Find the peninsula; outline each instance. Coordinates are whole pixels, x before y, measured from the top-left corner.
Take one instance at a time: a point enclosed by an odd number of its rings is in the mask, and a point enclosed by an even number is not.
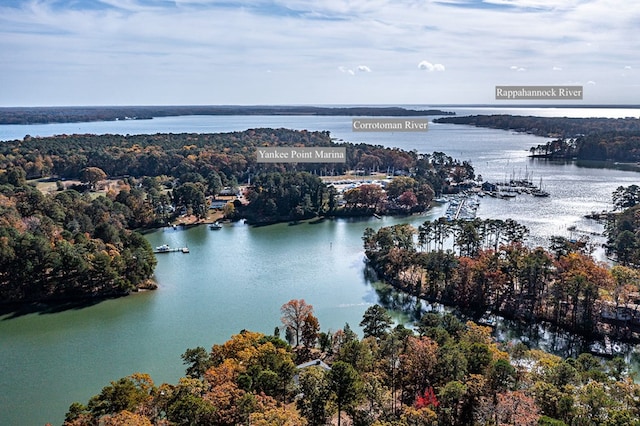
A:
[[[474,115],[461,117],[446,117],[435,119],[436,123],[462,124],[527,133],[555,139],[547,143],[530,148],[531,157],[554,159],[567,159],[626,162],[640,162],[640,119],[632,117],[622,119],[606,118],[585,118],[545,117],[502,115]]]
[[[343,116],[380,116],[403,117],[446,115],[455,115],[455,113],[434,109],[422,110],[388,106],[376,107],[352,106],[348,107],[294,106],[252,106],[230,105],[213,105],[209,106],[104,106],[50,107],[10,107],[0,108],[0,124],[37,124],[79,122],[151,119],[155,117],[183,116],[194,115],[218,115],[271,116],[278,115]]]

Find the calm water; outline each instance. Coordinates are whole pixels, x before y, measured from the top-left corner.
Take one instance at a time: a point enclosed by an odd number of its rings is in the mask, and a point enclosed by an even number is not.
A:
[[[353,221],[343,220],[252,228],[242,224],[228,225],[218,232],[199,227],[186,230],[162,229],[147,235],[152,245],[189,246],[191,254],[173,253],[160,255],[156,275],[160,289],[65,312],[0,318],[0,416],[1,425],[41,425],[48,421],[60,425],[71,401],[85,401],[111,381],[138,371],[150,373],[156,382],[174,382],[185,372],[179,356],[186,348],[221,343],[244,328],[271,334],[280,323],[279,307],[291,298],[303,298],[313,305],[323,330],[342,328],[347,321],[356,330],[365,309],[380,298],[365,276],[361,238],[365,226],[377,227],[410,221],[416,225],[443,214],[440,206],[425,216],[406,219],[389,218]],[[24,134],[41,135],[78,132],[103,133],[214,132],[269,126],[329,130],[334,137],[355,142],[368,142],[427,152],[443,151],[457,158],[471,160],[479,174],[491,181],[530,174],[536,184],[540,178],[551,197],[543,200],[521,195],[513,200],[482,199],[479,216],[517,219],[531,228],[534,244],[551,235],[569,235],[568,226],[597,231],[598,226],[581,218],[586,212],[610,208],[611,192],[618,186],[639,182],[637,172],[530,161],[526,156],[528,148],[547,139],[495,130],[448,125],[431,125],[429,132],[412,134],[350,133],[350,117],[176,117],[142,121],[34,126],[0,126],[0,140],[22,138]],[[619,116],[637,115],[637,110],[616,110]],[[559,110],[562,115],[579,114],[578,110]]]

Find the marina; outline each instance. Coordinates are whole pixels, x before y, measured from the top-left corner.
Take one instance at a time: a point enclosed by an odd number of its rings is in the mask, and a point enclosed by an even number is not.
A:
[[[457,194],[445,197],[444,199],[448,204],[445,216],[448,221],[461,220],[471,220],[475,219],[479,204],[478,198],[465,192],[463,193]]]

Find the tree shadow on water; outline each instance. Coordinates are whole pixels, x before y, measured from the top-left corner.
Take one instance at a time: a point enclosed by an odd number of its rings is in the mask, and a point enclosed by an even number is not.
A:
[[[75,299],[62,300],[43,302],[19,303],[0,305],[0,320],[6,321],[33,314],[40,314],[40,315],[61,313],[62,312],[72,310],[78,310],[94,306],[104,301],[123,297],[123,295],[113,295],[115,296]]]

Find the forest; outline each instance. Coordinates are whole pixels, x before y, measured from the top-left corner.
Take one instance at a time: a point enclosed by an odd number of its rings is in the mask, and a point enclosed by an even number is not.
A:
[[[394,170],[408,172],[419,160],[417,153],[373,145],[336,142],[331,139],[329,132],[315,132],[284,129],[252,129],[241,132],[206,134],[195,133],[140,135],[77,135],[61,135],[49,137],[34,137],[27,135],[21,140],[0,143],[0,166],[5,170],[11,167],[19,167],[24,170],[28,180],[52,176],[67,179],[79,178],[82,170],[88,167],[99,167],[110,177],[129,176],[140,178],[145,177],[167,176],[184,179],[196,173],[206,179],[213,170],[223,178],[235,178],[238,182],[247,181],[250,175],[262,172],[307,171],[319,175],[339,175],[349,170],[360,169],[367,172]],[[346,147],[347,159],[346,163],[277,163],[273,164],[257,163],[256,148],[272,146],[307,146],[311,147],[336,146]]]
[[[282,326],[276,327],[272,336],[243,329],[223,344],[215,344],[209,351],[202,347],[187,349],[182,356],[186,371],[176,384],[155,385],[148,374],[136,373],[112,382],[85,403],[73,402],[66,415],[65,426],[112,425],[190,425],[319,426],[328,424],[363,426],[417,426],[512,425],[525,426],[608,425],[631,426],[640,424],[640,385],[634,382],[621,357],[605,361],[588,354],[566,359],[518,344],[496,342],[491,336],[491,328],[463,322],[450,313],[426,312],[413,330],[394,323],[387,311],[379,305],[369,305],[362,318],[363,337],[359,338],[348,324],[336,331],[322,331],[310,303],[293,299],[281,306]],[[280,338],[281,328],[287,331],[284,339]]]
[[[33,124],[78,122],[150,119],[157,117],[196,115],[308,115],[331,116],[412,116],[451,115],[456,113],[437,110],[418,110],[395,107],[325,107],[303,106],[98,106],[94,107],[0,107],[0,124]]]
[[[97,135],[62,135],[43,138],[27,136],[23,139],[0,144],[0,191],[2,215],[0,222],[0,296],[3,304],[116,295],[148,286],[155,264],[151,250],[136,231],[165,225],[183,212],[205,218],[209,209],[208,202],[225,188],[237,188],[239,182],[252,181],[246,193],[247,205],[238,201],[227,206],[225,213],[229,219],[247,219],[250,223],[261,224],[326,216],[348,216],[392,213],[407,214],[427,209],[435,193],[460,190],[456,184],[475,177],[472,166],[441,153],[425,154],[362,144],[341,143],[348,148],[345,164],[262,164],[256,162],[256,148],[263,146],[337,146],[328,133],[281,129],[252,129],[242,132],[215,134]],[[385,193],[376,185],[363,185],[345,192],[345,206],[338,206],[336,189],[320,181],[320,176],[341,174],[356,169],[369,173],[392,170],[406,174],[393,179]],[[55,183],[57,189],[43,194],[34,185],[40,183]],[[117,188],[109,186],[99,193],[95,190],[107,180],[118,181]]]
[[[443,218],[433,221],[426,221],[416,229],[408,224],[381,228],[377,232],[368,227],[363,237],[365,252],[369,263],[381,279],[398,288],[421,299],[453,306],[461,313],[478,319],[489,312],[528,323],[543,321],[591,338],[606,335],[622,339],[639,340],[640,319],[635,308],[639,289],[640,274],[636,269],[620,264],[610,268],[592,259],[589,244],[560,237],[552,237],[549,249],[529,247],[522,243],[528,232],[525,227],[512,220],[475,219],[470,221],[458,220],[450,221]]]
[[[237,187],[239,182],[253,181],[247,199],[253,201],[247,206],[236,203],[230,218],[247,218],[253,223],[266,223],[307,218],[316,215],[370,215],[374,213],[410,213],[426,210],[435,193],[458,191],[456,184],[475,177],[473,167],[467,162],[461,162],[442,153],[422,154],[379,146],[333,141],[328,132],[313,132],[282,129],[253,129],[242,132],[211,134],[100,135],[62,135],[43,138],[27,136],[22,140],[0,144],[0,183],[9,179],[9,173],[24,173],[27,179],[80,180],[87,183],[86,172],[92,170],[105,173],[102,178],[119,179],[130,183],[132,188],[143,192],[143,204],[132,210],[138,227],[159,226],[171,218],[166,208],[182,206],[200,216],[207,214],[206,197],[216,196],[224,187]],[[321,164],[257,163],[256,148],[268,146],[346,146],[346,163]],[[318,177],[340,175],[352,170],[359,170],[364,175],[394,171],[405,176],[390,186],[390,197],[364,185],[346,193],[347,206],[337,209],[335,194]],[[300,172],[312,173],[315,177],[301,177]],[[301,179],[307,182],[301,186],[296,183]]]
[[[606,247],[608,255],[612,256],[619,264],[636,268],[640,268],[640,187],[637,185],[631,185],[627,187],[620,186],[614,192],[612,196],[613,205],[615,210],[613,214],[608,214],[605,223],[605,233],[607,237],[607,243]]]
[[[531,148],[531,155],[540,158],[591,160],[605,161],[634,162],[640,161],[640,119],[636,118],[615,119],[611,118],[588,118],[542,117],[503,115],[475,115],[462,117],[447,117],[435,119],[434,122],[473,125],[479,127],[484,127],[530,133],[539,136],[554,138],[554,140]]]
[[[54,195],[45,195],[24,181],[24,178],[0,186],[0,299],[5,306],[18,303],[52,301],[65,302],[70,300],[123,295],[142,288],[154,288],[155,284],[150,281],[157,261],[149,244],[143,236],[131,230],[131,203],[142,203],[141,196],[123,192],[114,199],[103,197],[92,199],[88,193],[83,194],[74,190],[62,191]],[[9,174],[20,177],[12,169]]]

